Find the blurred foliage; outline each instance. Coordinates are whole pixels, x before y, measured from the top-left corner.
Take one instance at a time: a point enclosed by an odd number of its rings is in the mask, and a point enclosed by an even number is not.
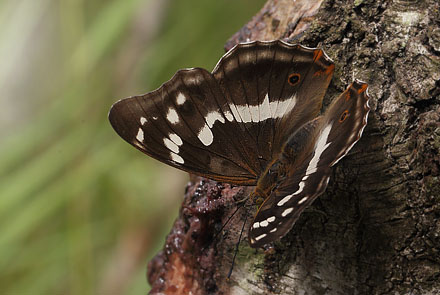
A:
[[[160,250],[167,232],[177,215],[187,176],[146,157],[119,138],[108,124],[107,115],[110,105],[119,98],[151,91],[172,76],[178,68],[200,66],[211,70],[223,52],[223,43],[262,7],[264,0],[177,0],[173,1],[155,0],[2,0],[0,4],[0,54],[2,61],[0,72],[1,101],[0,120],[0,294],[145,294],[149,288],[145,278],[147,261]]]

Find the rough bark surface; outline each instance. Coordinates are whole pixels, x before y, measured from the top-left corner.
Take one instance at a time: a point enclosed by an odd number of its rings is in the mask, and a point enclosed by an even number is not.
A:
[[[347,1],[269,0],[260,13],[227,42],[226,49],[241,41],[282,39],[312,47],[321,47],[336,63],[335,73],[325,99],[325,105],[346,87],[355,77],[368,82],[371,108],[369,122],[362,138],[351,151],[334,169],[327,191],[302,215],[288,235],[265,251],[251,249],[245,239],[240,245],[235,267],[230,280],[226,279],[245,214],[255,209],[248,206],[241,208],[219,235],[215,236],[240,202],[247,198],[250,188],[236,187],[194,177],[188,187],[180,213],[162,251],[149,264],[148,279],[153,287],[152,294],[440,294],[440,5],[438,0],[419,1],[415,0],[386,1],[364,0]]]

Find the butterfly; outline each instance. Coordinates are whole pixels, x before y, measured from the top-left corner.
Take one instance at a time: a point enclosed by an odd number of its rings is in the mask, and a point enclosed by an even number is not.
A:
[[[176,168],[221,182],[256,187],[250,197],[260,206],[248,231],[249,246],[256,248],[281,238],[289,231],[304,209],[326,190],[332,167],[344,157],[360,138],[366,125],[369,109],[366,83],[356,80],[319,116],[323,98],[334,71],[334,62],[320,49],[314,49],[277,40],[268,42],[258,41],[238,44],[221,58],[212,72],[199,68],[182,69],[159,88],[149,93],[120,100],[113,105],[109,113],[109,120],[115,131],[126,141],[149,156]]]

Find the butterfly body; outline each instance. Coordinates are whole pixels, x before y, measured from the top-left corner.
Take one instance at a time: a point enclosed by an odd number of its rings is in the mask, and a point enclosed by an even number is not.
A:
[[[265,200],[269,197],[273,190],[277,188],[282,183],[283,183],[288,175],[293,173],[301,160],[301,155],[309,143],[310,137],[310,126],[314,122],[309,122],[290,137],[283,147],[280,153],[273,162],[269,164],[263,173],[259,177],[254,191],[250,197],[255,200],[256,204],[261,205],[261,199]]]
[[[287,44],[281,41],[263,42],[258,41],[238,45],[223,56],[212,73],[200,68],[179,70],[172,79],[153,92],[121,100],[113,105],[109,115],[110,122],[120,136],[141,151],[167,164],[189,172],[216,180],[241,185],[252,185],[257,186],[251,196],[260,206],[248,232],[251,247],[259,247],[285,235],[303,210],[308,205],[325,190],[330,175],[331,167],[347,153],[359,139],[367,122],[368,108],[367,84],[356,81],[330,105],[322,116],[317,117],[322,105],[322,100],[334,70],[334,65],[322,50]]]

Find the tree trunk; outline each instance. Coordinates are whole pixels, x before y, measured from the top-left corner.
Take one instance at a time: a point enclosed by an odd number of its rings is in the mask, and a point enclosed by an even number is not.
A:
[[[245,216],[245,210],[250,217],[254,208],[243,206],[222,231],[221,227],[243,199],[247,198],[251,188],[236,187],[194,177],[188,187],[180,213],[162,251],[149,264],[148,279],[152,286],[152,294],[440,294],[440,35],[440,5],[438,0],[396,0],[392,1],[360,0],[349,1],[291,0],[269,0],[260,13],[227,42],[226,49],[241,41],[282,39],[312,47],[321,47],[335,62],[335,74],[324,101],[325,105],[345,89],[354,77],[368,82],[371,110],[363,137],[346,157],[335,166],[328,188],[298,220],[289,234],[265,251],[251,249],[246,239],[247,225],[237,256],[231,279],[226,279]]]

